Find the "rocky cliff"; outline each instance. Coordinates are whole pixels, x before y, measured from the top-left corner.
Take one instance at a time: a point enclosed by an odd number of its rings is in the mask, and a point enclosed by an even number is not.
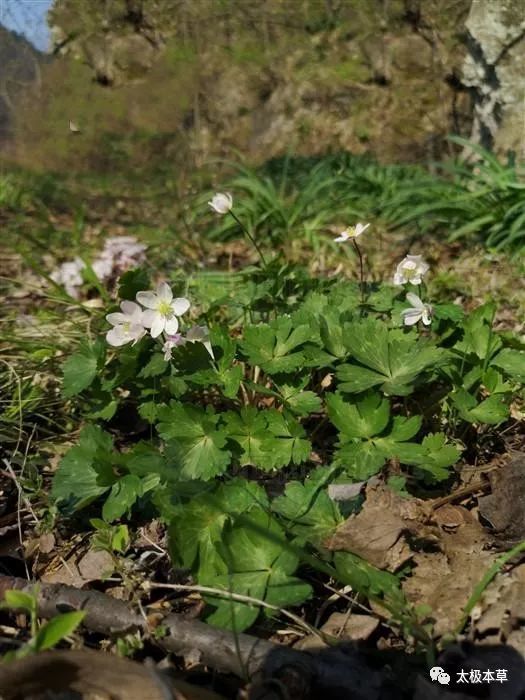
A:
[[[23,37],[6,29],[0,25],[0,143],[8,140],[12,132],[14,113],[14,107],[17,97],[21,91],[39,87],[41,76],[41,64],[47,60],[46,56],[38,51]]]
[[[211,156],[221,156],[237,150],[256,162],[292,150],[302,155],[346,149],[358,153],[369,151],[384,160],[433,160],[451,152],[445,136],[453,132],[469,136],[472,124],[472,102],[461,76],[470,0],[266,0],[256,3],[246,0],[92,0],[56,0],[51,16],[54,40],[60,55],[58,62],[44,77],[44,95],[38,104],[30,100],[21,107],[25,125],[20,134],[20,147],[57,167],[141,167],[159,158],[198,164]],[[83,124],[82,137],[76,141],[74,163],[63,127],[69,117]],[[45,125],[48,146],[36,136],[35,114]]]

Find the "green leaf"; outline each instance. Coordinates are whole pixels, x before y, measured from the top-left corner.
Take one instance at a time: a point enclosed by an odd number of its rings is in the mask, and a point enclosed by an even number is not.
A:
[[[340,431],[334,463],[343,467],[347,475],[358,481],[365,480],[379,471],[388,459],[396,457],[407,464],[416,465],[423,469],[427,469],[434,479],[445,478],[448,474],[443,468],[456,462],[459,454],[456,448],[445,444],[443,435],[433,436],[434,442],[427,437],[421,444],[406,442],[417,434],[421,427],[421,416],[406,418],[398,415],[391,420],[389,402],[376,393],[371,393],[358,401],[351,403],[344,401],[340,394],[332,394],[327,399],[329,417]]]
[[[343,340],[343,330],[341,320],[341,314],[337,309],[328,308],[319,319],[320,325],[320,336],[326,350],[332,355],[338,358],[344,358],[347,354],[347,349]]]
[[[411,439],[419,432],[422,422],[422,416],[416,415],[410,418],[406,418],[401,416],[395,416],[392,422],[392,426],[389,433],[389,438],[397,442],[403,442]]]
[[[291,463],[299,464],[307,459],[310,453],[311,447],[310,443],[304,439],[305,433],[301,426],[291,416],[286,418],[275,409],[263,411],[259,411],[252,407],[244,407],[239,414],[231,412],[225,415],[226,427],[229,438],[235,441],[241,448],[240,465],[252,465],[267,470],[286,466]]]
[[[88,425],[81,432],[78,444],[71,448],[61,460],[58,469],[53,478],[52,495],[55,501],[63,508],[71,512],[83,508],[109,489],[116,479],[112,467],[112,441],[109,435],[96,426]]]
[[[349,584],[354,589],[362,595],[367,596],[386,596],[399,591],[400,587],[399,579],[393,574],[377,569],[367,562],[352,553],[342,552],[336,552],[334,556],[334,564],[339,575],[341,583]]]
[[[371,369],[359,365],[343,364],[337,369],[337,377],[341,382],[339,385],[340,390],[350,393],[360,393],[381,384],[385,381],[385,376]]]
[[[166,362],[162,353],[155,353],[139,373],[138,376],[143,378],[147,378],[159,376],[167,372],[170,367],[169,362]]]
[[[463,319],[465,314],[462,308],[456,304],[450,303],[444,304],[433,304],[432,306],[434,318],[445,320],[450,320],[456,323],[460,323]]]
[[[311,443],[305,437],[306,434],[299,422],[290,416],[286,416],[274,409],[267,411],[268,429],[270,433],[274,438],[272,442],[267,445],[267,450],[272,453],[271,463],[274,468],[284,467],[290,464],[300,464],[308,459],[311,449]]]
[[[479,403],[473,395],[461,388],[451,394],[452,402],[457,409],[460,416],[466,421],[472,423],[483,423],[496,425],[507,419],[509,414],[508,400],[505,394],[496,393],[491,395]]]
[[[303,484],[296,481],[289,482],[286,486],[284,494],[276,498],[272,503],[272,510],[289,521],[286,525],[287,530],[298,536],[303,542],[308,541],[318,546],[328,535],[333,533],[335,529],[343,520],[336,505],[329,497],[325,488],[314,481],[307,479]]]
[[[290,372],[301,366],[304,360],[304,355],[296,349],[311,339],[311,328],[305,324],[293,329],[293,320],[288,317],[281,317],[269,324],[260,324],[256,326],[246,326],[244,333],[244,339],[241,343],[241,349],[252,365],[258,365],[266,372],[273,374],[281,372]]]
[[[37,600],[35,595],[32,595],[23,591],[13,589],[5,591],[4,596],[4,602],[0,604],[0,607],[7,607],[13,610],[24,610],[31,614],[35,615],[37,610]]]
[[[491,364],[503,370],[507,375],[520,382],[525,384],[525,352],[508,348],[503,348],[491,362]]]
[[[365,366],[376,371],[381,374],[388,376],[390,367],[389,362],[389,339],[388,328],[383,322],[370,318],[361,321],[347,324],[344,329],[344,341],[348,350],[356,360]]]
[[[379,471],[384,465],[388,457],[388,450],[382,449],[377,445],[375,441],[355,441],[342,444],[336,453],[335,464],[339,464],[344,467],[345,473],[355,481],[365,481]]]
[[[60,614],[50,620],[41,627],[31,644],[34,651],[42,651],[53,648],[61,641],[75,631],[86,615],[86,611],[72,611]]]
[[[127,271],[120,276],[119,282],[118,295],[120,299],[124,300],[135,301],[137,292],[150,289],[150,276],[144,268],[136,268]]]
[[[213,578],[213,585],[235,593],[261,599],[280,607],[288,607],[302,602],[311,596],[311,587],[292,576],[299,564],[299,559],[286,546],[286,535],[275,519],[262,509],[253,509],[249,514],[245,515],[239,523],[225,533],[220,546],[222,557],[227,566],[227,571]],[[258,608],[241,603],[209,596],[208,601],[218,609],[206,620],[211,624],[241,632],[252,624],[260,613]]]
[[[214,367],[201,370],[187,375],[188,381],[204,386],[208,386],[215,385],[221,387],[224,394],[227,398],[235,398],[238,392],[243,376],[243,370],[240,364],[234,364],[236,354],[237,344],[230,336],[226,328],[219,327],[214,327],[210,329],[210,339],[216,358]]]
[[[411,443],[400,443],[394,447],[394,454],[403,464],[415,466],[428,473],[428,476],[433,480],[439,481],[448,478],[449,474],[449,467],[456,463],[461,453],[456,446],[446,443],[446,437],[443,433],[428,434],[423,440],[421,444]]]
[[[370,318],[345,325],[344,334],[344,342],[354,358],[361,364],[347,363],[340,366],[337,371],[337,377],[342,382],[339,387],[343,392],[358,393],[379,385],[386,395],[405,395],[413,391],[415,383],[423,373],[440,364],[444,356],[443,350],[427,343],[418,336],[399,329],[389,329],[384,322]]]
[[[508,382],[504,381],[501,371],[498,371],[495,367],[491,366],[482,374],[482,382],[484,386],[491,394],[504,393],[512,391],[512,385]]]
[[[168,470],[164,456],[160,452],[158,447],[148,442],[139,442],[134,445],[132,449],[122,455],[122,463],[129,472],[140,477],[146,477],[153,474],[157,475],[160,479],[165,480],[173,477],[172,473]]]
[[[171,401],[169,407],[163,407],[159,408],[158,416],[160,421],[157,426],[157,430],[162,438],[168,441],[166,456],[173,460],[179,471],[179,479],[197,479],[208,480],[225,472],[231,460],[231,453],[226,448],[227,432],[218,426],[219,417],[210,406],[206,411],[199,408]]]
[[[496,308],[494,303],[490,302],[476,309],[468,315],[463,324],[464,330],[464,336],[462,340],[455,345],[455,349],[463,353],[474,353],[479,359],[484,360],[493,356],[502,347],[502,342],[500,338],[493,333],[492,326]]]
[[[138,406],[138,412],[141,417],[149,423],[154,424],[157,418],[158,408],[159,404],[154,401],[149,401],[143,403]]]
[[[106,522],[111,522],[120,518],[133,506],[136,500],[143,494],[142,483],[139,477],[133,474],[129,474],[122,477],[112,485],[110,493],[102,509],[102,516]]]
[[[97,375],[99,366],[103,362],[104,352],[104,345],[100,340],[92,344],[84,343],[71,357],[67,359],[63,366],[63,382],[62,393],[67,398],[74,396],[89,387]]]
[[[390,334],[389,356],[390,362],[389,380],[382,385],[382,389],[386,394],[405,395],[412,391],[414,384],[420,375],[432,368],[438,367],[444,358],[444,350],[427,344],[419,337],[415,341],[413,336],[406,334],[402,337],[396,337],[397,331],[393,330]]]
[[[344,441],[353,438],[367,438],[378,434],[386,428],[390,418],[390,407],[388,399],[382,397],[377,393],[369,393],[364,398],[351,402],[344,399],[341,394],[335,393],[328,396],[326,400],[329,418],[341,433],[340,437]]]
[[[240,446],[242,450],[240,462],[241,466],[250,465],[257,466],[261,466],[266,463],[266,457],[264,445],[267,440],[267,420],[264,412],[259,412],[255,407],[243,407],[239,413],[235,413],[231,412],[225,415],[225,420],[229,438],[233,440]]]
[[[111,545],[112,549],[116,552],[124,553],[129,548],[130,542],[129,532],[128,528],[125,524],[121,524],[114,527],[112,532]]]
[[[174,560],[189,568],[195,568],[195,562],[202,575],[215,571],[222,561],[216,551],[216,545],[221,542],[224,526],[233,516],[248,512],[255,507],[267,507],[268,503],[267,497],[263,489],[255,483],[238,478],[224,484],[218,485],[210,492],[200,494],[184,505],[180,505],[175,508],[169,532],[170,551]]]
[[[312,391],[303,391],[296,387],[288,385],[279,386],[284,402],[289,409],[300,416],[306,416],[321,409],[322,402],[320,397]]]

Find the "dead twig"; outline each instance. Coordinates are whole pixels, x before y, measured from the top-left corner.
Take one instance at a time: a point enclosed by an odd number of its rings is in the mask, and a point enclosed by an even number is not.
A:
[[[83,610],[86,614],[82,624],[89,630],[108,636],[123,635],[138,632],[153,639],[164,650],[181,656],[198,649],[202,663],[220,671],[232,673],[242,678],[247,671],[250,678],[273,678],[276,673],[285,685],[288,672],[293,676],[299,674],[312,690],[328,693],[343,692],[354,700],[378,700],[382,674],[368,666],[357,652],[336,647],[313,653],[291,649],[244,633],[234,633],[212,627],[203,622],[172,613],[161,619],[164,634],[152,636],[153,626],[125,602],[92,590],[80,590],[67,585],[40,583],[38,587],[38,608],[40,617],[49,618],[66,611]],[[14,589],[33,591],[33,585],[22,579],[0,575],[0,601],[7,590]]]

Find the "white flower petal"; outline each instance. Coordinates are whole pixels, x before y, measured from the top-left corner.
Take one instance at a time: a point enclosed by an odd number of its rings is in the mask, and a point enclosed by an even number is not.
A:
[[[208,331],[207,327],[203,326],[194,325],[187,331],[186,336],[186,340],[190,342],[201,342],[206,339],[207,339],[208,335]]]
[[[146,332],[144,326],[137,324],[130,326],[129,333],[130,337],[133,338],[133,345],[135,345],[139,340],[143,338]]]
[[[127,322],[129,320],[127,316],[120,312],[114,312],[106,315],[106,319],[111,325],[116,326],[123,323]]]
[[[393,280],[393,284],[397,286],[401,286],[405,284],[406,280],[403,274],[399,272],[395,272]]]
[[[407,309],[401,312],[403,318],[404,324],[408,326],[414,325],[418,323],[422,316],[422,312],[416,309]]]
[[[427,306],[422,312],[422,320],[424,325],[430,325],[432,321],[430,309]]]
[[[233,203],[233,199],[230,193],[216,193],[213,197],[208,203],[208,204],[216,213],[221,214],[226,214],[232,207]]]
[[[136,294],[136,300],[143,306],[149,309],[156,309],[158,305],[158,296],[154,292],[148,291],[141,291]]]
[[[187,312],[190,307],[190,303],[188,299],[184,298],[176,298],[172,300],[171,307],[173,312],[176,316],[180,316]]]
[[[124,332],[122,326],[117,326],[109,330],[106,335],[106,339],[109,344],[115,347],[119,347],[125,344],[131,340],[128,334]]]
[[[164,330],[166,321],[165,317],[157,313],[155,317],[151,326],[151,330],[150,332],[152,337],[155,338],[159,336]]]
[[[355,229],[355,236],[358,237],[371,225],[368,222],[367,224],[357,223]]]
[[[171,289],[169,285],[165,282],[159,284],[156,291],[157,295],[162,301],[171,302],[173,298],[173,294]]]
[[[142,310],[138,304],[132,301],[126,300],[121,302],[120,307],[122,311],[130,317],[134,316],[138,313],[142,313]]]
[[[424,303],[421,300],[417,295],[411,292],[408,292],[406,296],[407,301],[416,309],[421,310],[423,310],[425,307]]]
[[[349,239],[349,235],[345,232],[342,232],[339,236],[334,239],[335,242],[345,242]]]
[[[177,317],[173,317],[165,320],[164,331],[169,335],[174,335],[178,332],[179,323]]]
[[[144,327],[149,328],[153,325],[155,319],[158,315],[157,311],[150,309],[142,312],[141,317],[141,322]]]
[[[205,348],[210,355],[212,359],[215,359],[212,347],[210,342],[208,341],[204,341],[203,344]]]

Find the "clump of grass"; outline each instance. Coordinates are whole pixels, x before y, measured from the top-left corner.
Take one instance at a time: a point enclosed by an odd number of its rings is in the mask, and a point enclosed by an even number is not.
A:
[[[417,236],[430,233],[443,234],[450,240],[467,239],[482,243],[490,249],[519,253],[525,247],[525,182],[523,166],[510,157],[504,162],[489,152],[456,137],[451,137],[455,143],[471,150],[476,158],[469,163],[459,160],[433,166],[432,171],[416,165],[383,165],[369,157],[343,153],[321,157],[285,157],[270,161],[257,170],[237,165],[237,173],[223,186],[237,196],[239,213],[255,233],[274,243],[321,231],[331,225],[351,223],[357,219],[376,218],[390,230],[405,229]],[[235,222],[222,220],[211,228],[211,239],[226,240],[236,235]]]

